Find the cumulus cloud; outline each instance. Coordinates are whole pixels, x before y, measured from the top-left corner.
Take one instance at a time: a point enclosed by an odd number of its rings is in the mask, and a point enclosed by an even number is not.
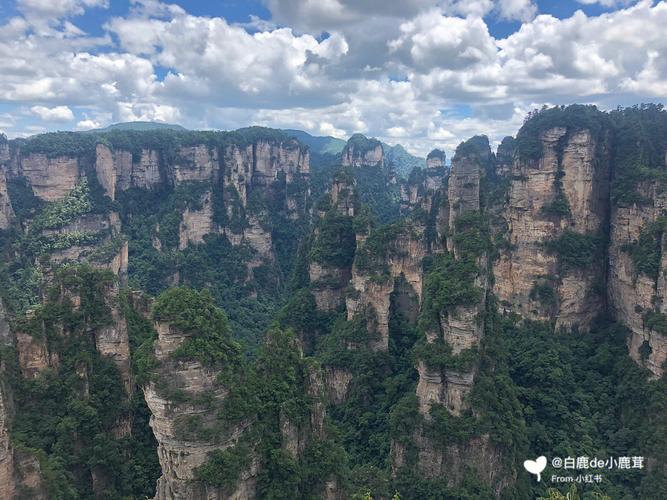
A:
[[[96,129],[101,127],[101,125],[98,121],[90,119],[86,119],[79,121],[76,126],[77,130],[87,130]]]
[[[531,0],[499,0],[498,5],[498,10],[501,17],[510,20],[514,20],[527,21],[533,18],[536,14],[538,10],[537,5]]]
[[[348,52],[348,45],[343,37],[335,33],[321,41],[310,35],[295,35],[289,27],[251,34],[241,27],[229,24],[223,18],[209,18],[186,15],[178,15],[168,20],[141,17],[113,19],[108,25],[109,30],[116,34],[122,47],[131,54],[148,58],[152,62],[171,69],[160,90],[163,95],[205,95],[219,103],[244,103],[249,106],[268,105],[278,97],[295,99],[323,98],[330,89],[322,89],[329,84],[325,76],[325,67],[340,60]]]
[[[479,63],[492,62],[496,56],[497,48],[495,42],[489,34],[487,26],[480,18],[472,17],[468,18],[448,17],[440,15],[436,12],[428,12],[419,16],[414,20],[401,25],[401,36],[389,43],[390,49],[400,56],[406,64],[422,70],[433,68],[462,69]]]
[[[54,122],[67,122],[74,119],[74,115],[71,109],[66,106],[58,106],[50,108],[43,106],[34,106],[29,109],[33,114],[39,116],[43,121]]]
[[[540,13],[532,0],[407,0],[403,2],[340,0],[265,0],[273,18],[234,24],[222,18],[192,15],[180,6],[153,0],[133,0],[127,13],[108,19],[102,36],[92,37],[77,25],[77,16],[87,8],[108,6],[107,0],[18,0],[18,15],[0,24],[0,102],[17,110],[29,110],[35,122],[1,120],[0,127],[17,135],[32,131],[27,126],[55,128],[55,120],[75,121],[78,129],[94,128],[114,121],[151,120],[180,123],[195,128],[231,128],[253,124],[304,129],[312,133],[343,137],[354,132],[366,133],[391,143],[400,142],[414,152],[425,153],[436,145],[450,152],[468,136],[483,132],[496,142],[519,127],[526,112],[545,103],[594,102],[611,105],[663,99],[667,92],[667,38],[662,31],[667,21],[667,2],[612,2],[623,7],[592,18],[579,11],[565,20]],[[519,30],[504,38],[494,38],[488,27],[492,19],[521,20]]]

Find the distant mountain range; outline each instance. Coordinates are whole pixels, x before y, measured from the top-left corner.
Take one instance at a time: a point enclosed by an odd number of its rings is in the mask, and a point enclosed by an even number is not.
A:
[[[181,125],[158,122],[146,121],[134,121],[132,122],[123,122],[112,124],[106,127],[85,131],[88,132],[108,132],[112,130],[128,130],[141,131],[161,129],[184,130],[188,130]]]
[[[309,148],[312,153],[323,155],[337,155],[341,153],[346,144],[345,140],[329,136],[315,136],[301,130],[293,129],[283,129],[284,132],[294,137]],[[406,151],[404,147],[399,144],[392,146],[383,142],[383,146],[386,164],[393,167],[399,177],[406,178],[414,167],[425,167],[425,159],[413,155]],[[134,130],[139,131],[161,129],[188,130],[181,125],[147,121],[126,122],[116,123],[104,128],[96,129],[86,132],[107,132],[113,130]]]
[[[425,167],[425,159],[410,154],[403,146],[399,144],[392,146],[386,143],[382,142],[386,164],[394,167],[398,176],[406,179],[414,167]],[[309,147],[312,152],[319,154],[329,154],[333,155],[340,154],[346,144],[345,140],[340,139],[329,136],[314,136],[304,131],[291,129],[285,129],[284,131],[298,139],[301,142]]]

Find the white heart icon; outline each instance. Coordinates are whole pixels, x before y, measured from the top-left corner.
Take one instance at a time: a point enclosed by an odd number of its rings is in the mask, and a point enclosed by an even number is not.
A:
[[[547,460],[545,456],[541,456],[534,460],[527,460],[523,462],[524,467],[528,472],[537,476],[537,481],[540,482],[541,478],[540,474],[545,468],[547,464]]]

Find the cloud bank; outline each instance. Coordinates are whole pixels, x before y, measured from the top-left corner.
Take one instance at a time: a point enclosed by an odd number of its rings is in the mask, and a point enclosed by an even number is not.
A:
[[[406,146],[421,155],[438,146],[451,152],[458,143],[474,133],[487,133],[495,142],[517,130],[528,110],[543,104],[583,102],[612,107],[646,101],[663,101],[667,93],[667,2],[599,1],[614,10],[592,17],[579,10],[564,20],[540,13],[537,4],[529,0],[471,1],[407,0],[403,2],[336,0],[265,0],[272,19],[253,18],[239,25],[220,17],[195,16],[178,6],[153,0],[134,0],[127,14],[107,18],[101,31],[93,36],[77,24],[78,17],[88,9],[106,10],[107,0],[18,0],[15,15],[0,25],[0,103],[3,116],[0,125],[8,135],[24,135],[43,129],[87,129],[117,121],[146,120],[177,122],[192,128],[231,128],[253,124],[304,129],[312,133],[345,136],[358,131]],[[493,37],[489,23],[514,21],[519,27],[505,38]]]

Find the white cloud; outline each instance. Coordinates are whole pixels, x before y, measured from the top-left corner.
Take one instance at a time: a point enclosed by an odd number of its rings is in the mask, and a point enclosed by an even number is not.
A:
[[[527,21],[532,19],[537,13],[538,9],[535,3],[531,0],[498,0],[498,10],[501,17],[506,19],[513,20]]]
[[[430,11],[419,16],[414,20],[401,25],[401,36],[389,43],[390,49],[404,58],[405,62],[421,70],[437,67],[452,69],[461,69],[479,63],[493,61],[496,55],[497,49],[495,42],[489,34],[486,24],[480,18],[472,17],[468,18],[450,17],[441,16],[438,12]]]
[[[100,123],[94,120],[90,119],[85,119],[78,122],[77,123],[76,128],[79,130],[87,130],[96,129],[101,127]]]
[[[29,109],[33,114],[39,116],[41,120],[51,122],[67,122],[74,119],[74,115],[71,109],[66,106],[58,106],[50,108],[43,106],[34,106]]]
[[[544,103],[599,102],[615,105],[663,98],[667,93],[667,3],[646,1],[592,18],[580,11],[566,20],[538,14],[533,0],[408,0],[404,2],[336,0],[266,0],[274,18],[235,25],[221,18],[189,15],[182,7],[153,0],[133,0],[129,14],[108,20],[102,37],[91,37],[75,25],[75,16],[88,7],[108,4],[103,0],[21,0],[19,15],[0,24],[0,103],[32,111],[34,123],[22,116],[1,126],[15,135],[29,133],[28,126],[54,128],[44,117],[64,119],[66,108],[80,130],[116,121],[151,120],[180,123],[192,127],[231,128],[253,124],[304,129],[312,133],[341,137],[360,131],[424,154],[436,145],[451,153],[458,143],[471,135],[484,132],[495,142],[518,128],[526,111]],[[523,21],[519,30],[504,39],[493,38],[487,26],[493,17]]]

